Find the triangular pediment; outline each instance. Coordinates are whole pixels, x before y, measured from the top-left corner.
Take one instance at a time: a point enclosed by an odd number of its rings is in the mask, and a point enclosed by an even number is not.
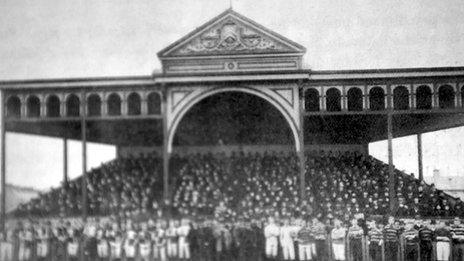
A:
[[[229,9],[192,32],[159,52],[158,55],[161,59],[172,57],[185,57],[234,55],[279,54],[297,54],[301,55],[305,53],[304,47],[280,35]]]

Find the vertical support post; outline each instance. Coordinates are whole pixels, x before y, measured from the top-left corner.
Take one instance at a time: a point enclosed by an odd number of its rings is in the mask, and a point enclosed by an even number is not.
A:
[[[5,137],[6,133],[5,118],[5,114],[4,91],[0,89],[0,136],[1,134],[0,141],[0,145],[1,149],[0,154],[0,161],[1,183],[1,215],[0,220],[1,231],[5,232],[6,214],[6,161],[5,163],[6,155],[6,141]]]
[[[418,134],[417,135],[417,140],[418,158],[418,170],[419,180],[423,181],[423,162],[422,145],[422,134],[420,133]]]
[[[395,179],[393,161],[393,146],[392,142],[393,136],[392,117],[392,113],[389,111],[387,115],[387,121],[388,143],[388,153],[389,175],[389,188],[390,212],[393,214],[394,209],[395,205],[394,198],[395,200],[394,190],[395,192]]]
[[[170,214],[170,204],[171,206],[170,197],[170,193],[169,172],[170,152],[168,149],[169,145],[168,142],[169,142],[168,138],[169,138],[167,118],[168,109],[167,106],[167,89],[163,84],[162,103],[163,129],[163,195],[164,203],[167,205],[169,214]]]
[[[88,180],[87,173],[87,137],[86,114],[86,103],[85,92],[83,89],[81,97],[81,124],[82,158],[82,212],[82,217],[84,221],[86,221],[88,214],[87,190],[87,178]]]
[[[66,185],[67,185],[68,181],[68,142],[67,138],[64,138],[63,141],[63,184]]]
[[[298,153],[299,161],[300,183],[300,200],[302,200],[306,199],[305,190],[305,183],[306,185],[305,178],[305,172],[306,160],[305,155],[304,132],[304,114],[305,110],[304,105],[304,90],[305,89],[301,88],[299,94],[299,119],[300,123],[299,134],[299,144],[300,150],[296,153]]]

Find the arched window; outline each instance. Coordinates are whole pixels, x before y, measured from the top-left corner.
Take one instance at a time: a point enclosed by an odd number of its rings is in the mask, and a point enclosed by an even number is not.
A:
[[[69,117],[78,117],[80,114],[80,100],[78,96],[74,94],[72,94],[67,98],[66,103],[66,115]]]
[[[19,118],[21,115],[21,101],[19,97],[15,96],[10,96],[12,97],[9,97],[6,104],[7,104],[7,117],[15,118]]]
[[[385,108],[385,94],[384,90],[380,87],[373,87],[369,92],[369,97],[370,109],[375,111],[380,110],[384,110]]]
[[[92,94],[88,97],[87,104],[87,111],[89,116],[101,116],[101,99],[99,95],[97,94]]]
[[[349,112],[350,111],[362,111],[363,109],[363,94],[361,89],[357,88],[350,88],[347,93],[347,97],[348,103],[347,103]]]
[[[432,92],[429,86],[423,85],[421,86],[419,86],[416,90],[416,109],[431,109],[432,107]]]
[[[311,89],[306,90],[305,95],[305,110],[308,111],[319,111],[320,109],[319,92],[315,89],[311,88]]]
[[[27,100],[27,116],[30,117],[39,117],[40,115],[40,99],[36,96],[29,96]]]
[[[131,93],[128,97],[128,114],[131,115],[140,115],[141,113],[141,99],[138,93]]]
[[[404,86],[397,86],[393,91],[393,101],[394,109],[399,110],[405,110],[409,109],[409,93],[408,89]]]
[[[60,115],[60,102],[59,98],[55,95],[52,95],[47,98],[46,109],[47,118],[48,117],[59,117]]]
[[[341,94],[339,90],[335,88],[330,88],[332,89],[327,90],[326,95],[326,107],[327,111],[341,111]]]
[[[455,93],[453,87],[448,85],[444,85],[439,87],[438,94],[439,107],[442,108],[454,108],[455,104]]]
[[[148,94],[147,100],[148,114],[160,114],[161,112],[161,98],[159,94],[155,92]]]
[[[121,98],[115,93],[114,93],[109,96],[107,101],[108,111],[108,115],[113,116],[121,115]]]

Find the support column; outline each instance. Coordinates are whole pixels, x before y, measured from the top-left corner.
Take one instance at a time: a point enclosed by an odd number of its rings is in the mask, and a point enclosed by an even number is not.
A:
[[[306,185],[305,178],[305,172],[306,160],[305,156],[304,135],[304,114],[305,110],[304,105],[304,100],[303,89],[299,94],[300,98],[299,111],[299,118],[300,122],[299,135],[300,151],[296,152],[298,153],[299,161],[300,183],[300,199],[303,200],[307,198],[305,194],[305,183]]]
[[[168,110],[167,105],[167,89],[163,85],[162,101],[162,105],[163,127],[163,181],[163,196],[164,202],[167,206],[168,212],[170,212],[166,214],[170,215],[171,206],[170,197],[170,191],[169,172],[169,168],[170,156],[171,152],[168,149],[169,143],[168,145],[169,139],[168,141],[169,136],[167,122],[167,114]]]
[[[0,150],[0,161],[1,183],[1,211],[0,209],[1,214],[0,221],[1,231],[5,232],[6,214],[6,161],[5,163],[6,155],[6,146],[5,133],[6,135],[5,126],[5,114],[4,110],[5,106],[4,101],[4,91],[0,89],[0,145],[1,149]]]
[[[393,146],[392,141],[393,137],[392,116],[391,112],[388,112],[387,117],[387,121],[388,143],[388,153],[389,175],[389,189],[390,211],[392,215],[395,207],[395,201],[394,203],[395,197],[395,178],[393,160]]]
[[[63,141],[63,185],[67,185],[68,181],[68,142],[67,138],[64,138]]]
[[[417,135],[417,140],[418,158],[418,170],[419,180],[423,181],[423,162],[422,145],[422,134],[420,133],[418,134]]]
[[[81,128],[82,150],[82,204],[82,217],[84,221],[86,221],[88,214],[87,190],[87,178],[88,180],[87,173],[87,136],[86,115],[85,110],[86,106],[85,91],[82,91],[81,102]]]

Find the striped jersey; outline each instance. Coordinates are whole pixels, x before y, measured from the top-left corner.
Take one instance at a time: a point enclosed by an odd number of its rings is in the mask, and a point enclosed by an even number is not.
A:
[[[327,235],[326,229],[324,225],[322,224],[317,225],[313,226],[313,233],[316,240],[325,240]]]
[[[432,241],[433,239],[433,231],[430,229],[426,227],[421,227],[423,228],[419,229],[419,235],[420,241]]]
[[[398,242],[399,229],[392,225],[386,225],[384,229],[384,233],[385,241],[390,242]]]
[[[435,235],[436,241],[447,242],[449,242],[451,237],[451,232],[446,228],[439,228],[435,230]]]
[[[314,238],[312,232],[309,228],[305,227],[303,227],[297,234],[297,239],[300,240],[301,244],[306,244],[310,243],[314,241]]]
[[[348,231],[348,235],[350,239],[361,239],[363,235],[363,231],[364,232],[362,228],[358,226],[354,227],[350,227]]]
[[[419,242],[419,232],[415,229],[408,229],[403,232],[403,236],[406,244],[415,244]]]
[[[452,225],[451,228],[451,232],[453,240],[453,241],[457,242],[464,243],[464,226],[462,225]]]
[[[381,230],[377,228],[375,228],[370,230],[369,230],[368,234],[370,243],[371,242],[379,242],[383,240],[383,234]]]

